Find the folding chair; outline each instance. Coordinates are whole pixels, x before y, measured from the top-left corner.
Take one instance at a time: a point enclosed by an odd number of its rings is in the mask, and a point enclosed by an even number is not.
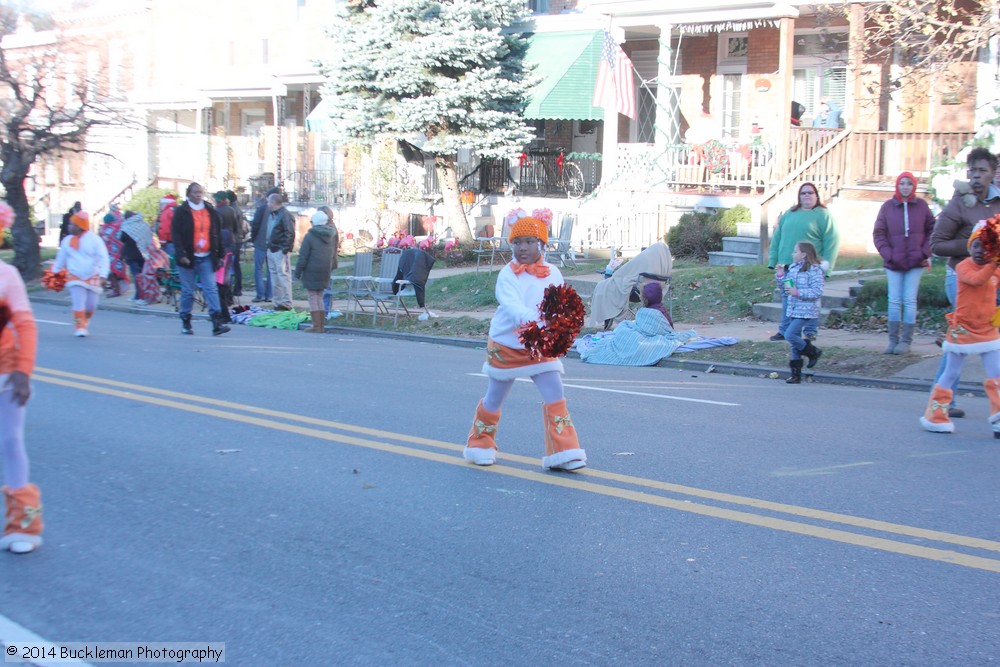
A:
[[[397,326],[399,310],[403,309],[407,317],[411,314],[403,299],[411,296],[416,302],[417,308],[423,308],[425,314],[420,317],[424,319],[436,316],[425,306],[425,288],[429,274],[435,262],[435,258],[428,253],[418,248],[409,248],[401,253],[393,287],[395,297],[393,326]]]
[[[546,249],[545,254],[546,261],[551,263],[556,259],[560,261],[560,266],[565,267],[570,264],[575,269],[577,265],[574,258],[571,244],[573,228],[575,221],[575,215],[567,214],[563,216],[559,231],[558,237],[551,240]]]
[[[506,263],[507,259],[504,259],[504,252],[509,256],[511,251],[508,239],[509,229],[505,221],[501,229],[501,233],[499,236],[485,237],[477,237],[476,241],[480,244],[476,251],[477,261],[476,270],[478,273],[480,266],[480,262],[485,255],[489,254],[490,259],[489,270],[492,272],[495,259],[498,254],[502,263]]]
[[[372,323],[375,327],[377,317],[381,314],[390,315],[389,305],[397,300],[393,288],[396,279],[401,253],[385,250],[382,254],[379,276],[369,279],[368,294],[358,299],[360,306],[360,299],[367,299],[373,302]]]
[[[348,302],[348,312],[353,313],[353,307],[357,298],[366,294],[368,289],[368,283],[371,279],[372,275],[373,254],[371,249],[358,248],[355,253],[353,271],[352,276],[331,276],[329,291],[331,303],[334,297],[343,296]],[[340,281],[344,281],[342,286],[338,287]],[[364,311],[363,306],[359,303],[359,307]]]

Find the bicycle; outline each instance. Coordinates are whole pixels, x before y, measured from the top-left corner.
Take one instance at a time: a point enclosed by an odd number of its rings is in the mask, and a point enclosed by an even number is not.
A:
[[[586,186],[582,170],[573,160],[567,160],[563,149],[559,149],[559,153],[552,162],[555,168],[548,164],[547,154],[537,154],[536,160],[532,160],[527,152],[523,152],[519,158],[519,164],[521,171],[521,179],[520,183],[515,182],[519,190],[544,196],[548,195],[553,191],[564,192],[569,199],[578,199],[584,194]]]

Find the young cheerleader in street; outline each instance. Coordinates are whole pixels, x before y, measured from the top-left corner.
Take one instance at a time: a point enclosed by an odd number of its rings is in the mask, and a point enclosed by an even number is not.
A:
[[[1000,334],[998,328],[996,299],[998,282],[1000,282],[1000,261],[995,244],[991,253],[982,237],[990,232],[994,239],[999,238],[1000,216],[988,223],[980,222],[974,228],[968,242],[970,256],[955,266],[958,284],[954,311],[946,316],[948,325],[942,348],[945,354],[945,369],[932,388],[932,393],[920,422],[925,430],[938,433],[953,433],[954,425],[949,416],[948,409],[953,397],[952,387],[960,375],[966,356],[980,353],[986,377],[983,384],[990,406],[989,419],[995,438],[1000,438]],[[988,231],[987,224],[993,225],[993,229]]]
[[[0,260],[0,452],[3,458],[4,494],[6,513],[3,535],[0,539],[0,549],[20,553],[30,552],[40,545],[43,526],[40,492],[37,486],[28,482],[29,463],[24,444],[24,428],[26,405],[31,393],[30,376],[34,367],[37,339],[36,326],[23,280],[14,267]],[[4,211],[0,211],[0,231],[4,226]],[[0,202],[0,209],[7,206]]]
[[[538,218],[526,216],[516,220],[508,234],[514,258],[498,274],[495,294],[499,305],[491,323],[483,372],[489,377],[486,393],[478,405],[463,456],[474,464],[486,466],[495,463],[497,451],[496,439],[502,404],[517,378],[530,377],[542,396],[545,442],[545,454],[541,464],[548,469],[569,471],[586,467],[586,453],[579,445],[576,430],[567,409],[562,380],[563,366],[560,359],[549,357],[533,358],[520,340],[518,330],[523,326],[540,319],[539,307],[549,285],[563,285],[563,278],[558,268],[543,261],[543,250],[548,241],[546,224]]]
[[[786,383],[800,383],[803,363],[802,356],[808,359],[807,368],[813,368],[823,353],[802,335],[803,330],[809,322],[818,319],[820,312],[820,302],[824,286],[824,270],[813,243],[803,241],[796,244],[792,254],[792,262],[783,278],[785,292],[788,296],[786,314],[790,322],[783,335],[791,347],[790,369],[791,374]]]
[[[96,234],[90,231],[90,220],[87,213],[81,211],[70,217],[69,236],[63,239],[51,270],[55,275],[65,268],[68,274],[65,280],[71,296],[75,329],[74,336],[85,337],[89,334],[88,325],[96,310],[99,297],[103,290],[103,285],[110,272],[110,260],[107,248],[103,240]]]

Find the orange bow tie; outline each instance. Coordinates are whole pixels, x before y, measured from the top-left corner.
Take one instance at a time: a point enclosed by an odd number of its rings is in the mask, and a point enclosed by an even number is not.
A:
[[[523,264],[512,261],[510,264],[511,268],[515,275],[519,275],[522,273],[527,272],[538,278],[547,278],[550,274],[550,268],[541,261],[543,260],[539,260],[530,264]]]

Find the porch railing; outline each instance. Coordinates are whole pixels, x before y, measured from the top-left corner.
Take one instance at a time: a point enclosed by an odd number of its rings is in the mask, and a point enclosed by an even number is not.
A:
[[[909,171],[923,180],[929,177],[933,167],[953,158],[974,135],[973,131],[922,132],[853,131],[850,138],[848,179],[854,182],[877,181],[893,178],[903,171]]]
[[[355,203],[356,189],[352,178],[345,174],[326,170],[301,170],[288,173],[284,181],[290,203],[303,204],[349,205]]]
[[[612,189],[660,189],[706,191],[719,191],[725,189],[751,192],[764,190],[770,183],[775,150],[772,146],[762,143],[725,142],[714,140],[701,144],[677,144],[660,147],[650,144],[619,144],[618,173],[613,183],[609,184]]]

